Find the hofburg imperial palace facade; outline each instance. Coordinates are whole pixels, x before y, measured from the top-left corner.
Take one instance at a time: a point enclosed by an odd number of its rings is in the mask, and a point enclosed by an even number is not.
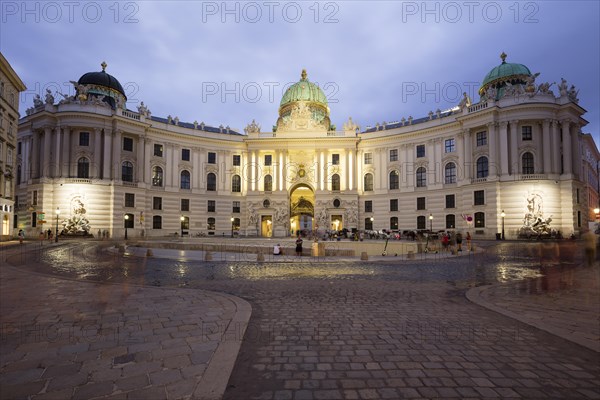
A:
[[[253,121],[242,131],[154,116],[142,102],[135,111],[126,108],[126,95],[119,81],[105,71],[85,73],[75,84],[76,93],[58,101],[48,92],[45,99],[37,97],[18,127],[15,230],[23,229],[30,235],[54,228],[73,234],[84,231],[122,237],[127,226],[129,237],[162,237],[181,233],[191,235],[286,237],[300,230],[377,230],[454,229],[470,232],[476,238],[494,238],[504,226],[507,238],[560,231],[565,237],[587,226],[595,198],[588,194],[589,182],[597,178],[597,152],[589,134],[582,134],[584,109],[578,104],[576,89],[561,78],[561,83],[541,83],[525,65],[506,62],[504,53],[501,62],[485,76],[476,102],[465,95],[460,104],[447,111],[433,111],[423,118],[407,118],[362,129],[350,117],[340,130],[331,125],[328,103],[323,91],[302,72],[301,79],[286,91],[279,106],[279,115],[272,129],[264,130]]]

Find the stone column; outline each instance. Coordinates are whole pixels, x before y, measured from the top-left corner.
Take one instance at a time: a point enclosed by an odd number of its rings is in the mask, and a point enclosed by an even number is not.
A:
[[[572,145],[570,127],[570,121],[568,120],[561,121],[562,129],[562,137],[563,159],[563,174],[572,174]]]
[[[35,179],[39,178],[39,172],[40,150],[40,131],[33,131],[32,150],[32,159],[31,178]]]
[[[195,189],[199,188],[199,177],[200,173],[199,160],[199,153],[200,149],[197,147],[193,147],[191,148],[192,156],[192,163],[193,167],[192,176],[191,189]]]
[[[550,125],[551,121],[549,119],[545,119],[542,123],[542,135],[543,157],[543,171],[546,175],[551,173],[551,140]]]
[[[121,156],[121,152],[122,144],[121,146],[122,138],[121,140],[122,135],[122,131],[117,129],[112,132],[113,139],[112,146],[113,144],[113,149],[111,163],[111,171],[112,169],[111,178],[114,180],[120,180],[119,173]]]
[[[94,131],[94,170],[90,172],[92,176],[98,179],[101,179],[102,174],[101,170],[102,160],[101,129],[99,128],[95,128]]]
[[[406,155],[407,175],[406,173],[407,181],[407,187],[414,188],[415,186],[415,176],[416,172],[415,163],[415,146],[409,143],[406,147]]]
[[[551,139],[552,159],[553,169],[553,173],[557,174],[561,174],[561,146],[562,144],[560,139],[559,124],[557,120],[551,120],[550,133]]]
[[[63,126],[62,129],[62,171],[61,173],[62,177],[71,177],[71,166],[72,162],[71,157],[71,129],[67,126]],[[98,151],[102,151],[99,148]]]
[[[518,121],[513,119],[510,123],[510,167],[511,175],[515,175],[519,173],[519,167],[520,163],[518,151]]]
[[[357,151],[356,162],[356,175],[355,179],[356,183],[356,188],[359,192],[363,191],[363,177],[364,173],[363,169],[364,163],[364,150],[359,150]]]
[[[436,138],[433,143],[434,151],[434,158],[433,163],[435,175],[434,176],[434,182],[435,184],[444,182],[444,177],[443,166],[441,165],[442,161],[442,149],[443,143],[441,138]]]
[[[44,140],[43,151],[41,154],[41,159],[42,161],[40,175],[42,178],[51,176],[52,163],[51,156],[52,151],[51,150],[51,144],[52,128],[47,126],[48,127],[44,127]]]
[[[508,147],[508,134],[507,130],[508,122],[504,121],[499,123],[500,154],[501,164],[500,162],[501,175],[509,175],[509,163],[508,158],[509,160]]]
[[[111,169],[112,159],[111,155],[112,141],[113,131],[106,129],[104,129],[104,150],[102,160],[103,165],[102,166],[102,178],[109,180],[111,179]]]
[[[580,127],[576,122],[570,125],[571,142],[572,160],[572,171],[577,179],[581,179],[581,174],[582,164],[580,144],[579,137],[579,133]]]
[[[457,176],[456,181],[459,182],[463,180],[465,175],[464,170],[465,172],[465,148],[466,146],[465,141],[465,137],[468,133],[468,130],[462,130],[457,136],[456,145],[458,152],[457,172],[456,170]],[[441,181],[445,184],[445,170],[444,166],[441,166]]]
[[[463,171],[464,177],[466,181],[470,182],[472,177],[473,165],[473,160],[472,143],[473,139],[470,130],[463,130],[464,138],[464,156]]]
[[[136,174],[134,182],[144,182],[144,171],[146,167],[145,149],[145,145],[146,139],[145,135],[139,135],[138,137],[136,153]]]
[[[61,128],[57,127],[54,134],[55,140],[54,163],[54,169],[53,174],[54,178],[59,178],[61,175],[61,152],[62,150],[61,145],[62,141],[61,139],[63,135]]]

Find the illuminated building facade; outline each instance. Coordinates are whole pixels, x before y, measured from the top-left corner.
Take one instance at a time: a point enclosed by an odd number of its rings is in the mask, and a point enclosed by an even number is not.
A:
[[[39,231],[39,213],[56,217],[55,210],[60,207],[61,226],[72,233],[84,228],[94,235],[105,232],[122,238],[126,225],[130,237],[151,237],[184,234],[195,235],[284,237],[302,230],[375,230],[456,229],[470,232],[477,238],[494,238],[504,222],[507,239],[560,232],[564,235],[578,232],[590,219],[589,188],[582,165],[584,109],[579,105],[575,88],[562,81],[558,86],[535,82],[536,76],[523,64],[507,63],[503,53],[502,62],[485,76],[477,103],[466,97],[454,109],[432,111],[425,118],[406,119],[361,130],[351,118],[338,131],[331,124],[327,99],[320,88],[308,80],[306,73],[283,94],[275,127],[265,132],[254,120],[240,133],[228,127],[182,122],[175,118],[154,117],[142,102],[136,112],[126,108],[126,96],[118,80],[104,71],[87,73],[76,82],[76,95],[56,103],[51,95],[37,99],[19,124],[19,142],[23,151],[19,157],[19,228]]]
[[[19,118],[19,93],[26,89],[25,85],[2,54],[0,52],[0,241],[9,240],[14,229],[15,224],[14,211],[17,164],[17,130]]]

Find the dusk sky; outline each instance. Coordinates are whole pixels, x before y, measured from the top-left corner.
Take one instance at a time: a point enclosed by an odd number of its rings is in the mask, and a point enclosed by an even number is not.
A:
[[[286,87],[300,79],[301,70],[306,67],[309,80],[318,83],[328,97],[332,121],[339,128],[350,117],[363,128],[379,123],[426,116],[429,111],[444,110],[457,105],[465,91],[478,102],[477,90],[488,71],[501,63],[499,55],[504,51],[508,62],[525,64],[532,72],[541,72],[536,82],[559,82],[562,77],[579,90],[580,105],[588,111],[583,117],[590,122],[582,131],[592,134],[599,144],[600,112],[600,7],[598,1],[478,2],[404,2],[394,1],[202,2],[198,1],[78,2],[39,2],[1,1],[0,49],[29,89],[21,97],[21,116],[32,104],[34,93],[43,96],[47,87],[54,93],[74,94],[69,82],[90,71],[100,71],[102,60],[108,64],[106,71],[121,81],[128,97],[128,108],[134,110],[142,100],[156,117],[177,116],[184,122],[202,121],[211,126],[228,125],[241,131],[254,118],[266,132],[277,122],[279,102]]]

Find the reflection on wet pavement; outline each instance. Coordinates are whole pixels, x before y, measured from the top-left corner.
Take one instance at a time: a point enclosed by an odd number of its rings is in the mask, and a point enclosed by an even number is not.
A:
[[[318,258],[304,257],[299,260],[293,257],[282,258],[282,262],[261,263],[243,260],[244,255],[221,254],[214,257],[220,260],[235,257],[230,261],[202,261],[202,252],[158,249],[154,250],[158,257],[145,257],[146,248],[129,248],[125,254],[105,244],[90,242],[66,245],[58,248],[39,249],[27,255],[43,262],[38,268],[44,272],[91,280],[112,281],[133,280],[137,283],[158,286],[181,286],[194,287],[194,282],[219,281],[232,281],[292,280],[303,279],[334,280],[371,279],[393,281],[410,281],[414,282],[435,281],[463,282],[470,287],[498,282],[527,281],[522,290],[535,291],[561,290],[569,287],[569,281],[561,277],[580,260],[579,250],[575,242],[529,243],[486,243],[484,252],[452,258],[434,258],[409,261],[391,257],[389,261],[366,262],[355,259],[343,259],[338,262],[325,262]]]

